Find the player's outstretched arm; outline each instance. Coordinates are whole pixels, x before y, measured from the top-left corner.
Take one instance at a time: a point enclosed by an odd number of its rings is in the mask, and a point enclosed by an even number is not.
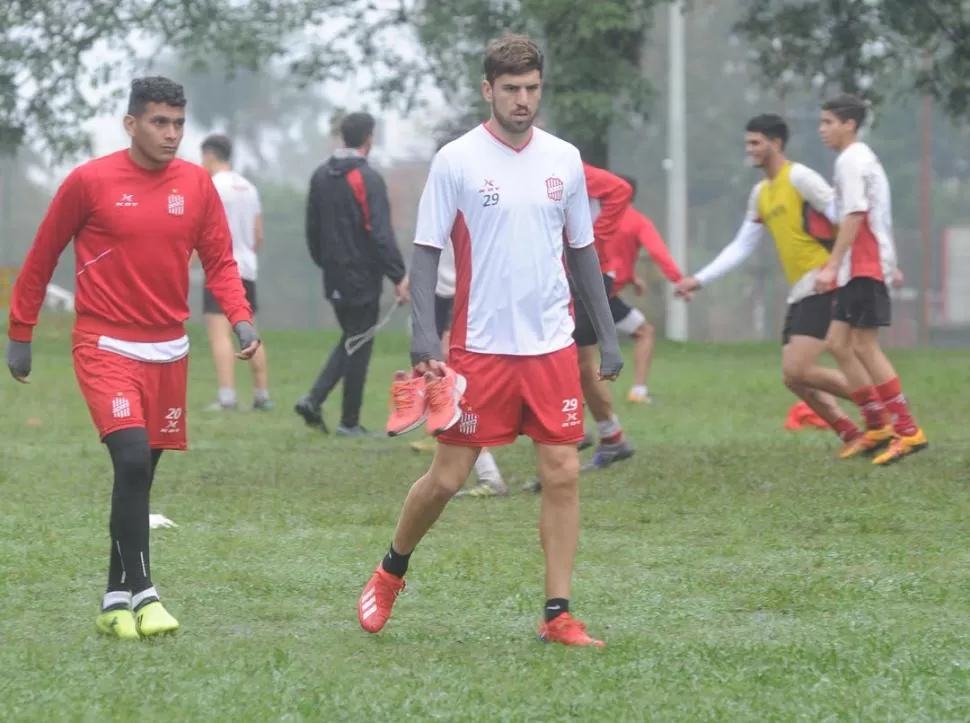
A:
[[[566,259],[580,299],[588,311],[599,341],[601,356],[600,374],[602,378],[612,380],[618,376],[623,366],[623,361],[618,339],[600,269],[599,260],[594,247],[590,245],[578,248],[566,245]]]
[[[735,269],[751,256],[759,244],[762,233],[762,224],[746,219],[742,224],[733,240],[706,266],[692,277],[684,278],[677,286],[679,292],[690,292],[707,285]]]
[[[83,226],[89,213],[89,208],[82,173],[76,169],[67,178],[57,191],[38,230],[33,243],[18,274],[11,294],[8,330],[9,343],[6,352],[6,363],[15,379],[24,383],[31,370],[31,345],[33,330],[37,323],[50,281],[62,252]]]

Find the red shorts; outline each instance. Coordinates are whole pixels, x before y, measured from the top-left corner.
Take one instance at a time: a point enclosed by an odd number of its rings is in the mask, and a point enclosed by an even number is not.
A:
[[[449,355],[449,366],[466,379],[467,385],[462,406],[462,417],[456,425],[439,436],[440,441],[449,445],[490,447],[510,444],[523,433],[538,443],[554,445],[576,444],[584,438],[583,405],[576,346],[571,345],[562,350],[539,356],[488,355],[453,348]]]
[[[136,360],[98,348],[98,335],[75,332],[73,338],[73,354],[75,371],[81,391],[102,440],[111,433],[122,429],[143,427],[147,429],[150,446],[154,449],[187,450],[186,417],[185,413],[188,369],[188,356],[172,362],[153,363]]]

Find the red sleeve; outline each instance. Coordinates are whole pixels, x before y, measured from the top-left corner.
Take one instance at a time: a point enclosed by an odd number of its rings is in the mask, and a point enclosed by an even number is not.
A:
[[[45,298],[47,289],[61,255],[74,236],[81,230],[89,214],[89,208],[81,169],[75,169],[64,181],[54,196],[16,279],[11,295],[8,334],[11,341],[30,342]]]
[[[664,275],[673,283],[678,283],[683,277],[679,268],[671,256],[668,248],[652,222],[641,214],[638,235],[639,242],[653,260]]]
[[[206,216],[203,222],[204,226],[196,247],[206,278],[206,285],[233,326],[242,321],[252,322],[252,312],[247,300],[237,265],[232,254],[232,239],[223,204],[211,179],[206,175],[202,182],[205,199]]]
[[[612,239],[623,215],[633,198],[633,188],[619,177],[603,169],[584,163],[584,168],[588,195],[598,200],[600,205],[600,212],[594,223],[594,236],[601,259],[601,263],[607,263],[603,253],[604,249]]]

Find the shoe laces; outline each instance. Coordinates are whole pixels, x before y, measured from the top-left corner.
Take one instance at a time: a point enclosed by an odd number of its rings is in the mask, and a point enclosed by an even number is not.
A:
[[[389,573],[385,572],[382,574],[378,575],[378,580],[376,584],[377,592],[382,595],[390,595],[393,600],[404,590],[406,583],[403,578],[397,578]]]
[[[447,377],[442,377],[426,385],[426,390],[428,402],[431,407],[435,409],[439,409],[448,404],[449,400],[450,384]]]
[[[416,384],[416,380],[403,381],[395,382],[392,388],[392,404],[394,409],[398,411],[408,409],[417,403]]]

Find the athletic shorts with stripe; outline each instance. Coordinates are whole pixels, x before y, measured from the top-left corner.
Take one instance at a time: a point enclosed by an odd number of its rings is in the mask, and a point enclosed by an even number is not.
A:
[[[458,424],[439,436],[440,442],[456,446],[491,447],[509,444],[522,434],[538,443],[552,445],[573,445],[583,440],[583,405],[576,346],[572,344],[564,349],[540,356],[522,356],[481,354],[453,348],[449,355],[449,366],[468,380]]]
[[[75,332],[73,336],[73,356],[75,372],[82,395],[87,403],[92,420],[102,440],[111,433],[126,428],[146,428],[152,449],[187,450],[186,417],[186,402],[188,367],[188,356],[169,362],[143,362],[98,347],[98,335]]]

